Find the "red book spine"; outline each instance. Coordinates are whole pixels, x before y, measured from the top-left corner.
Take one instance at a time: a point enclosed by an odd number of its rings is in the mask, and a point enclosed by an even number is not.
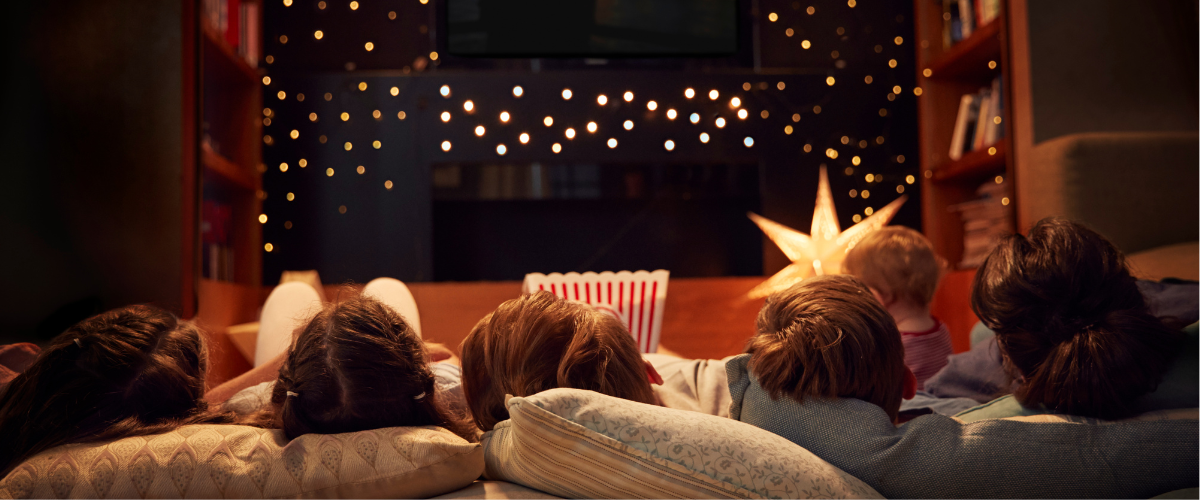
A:
[[[240,5],[240,0],[225,0],[227,7],[227,26],[224,35],[226,40],[233,49],[237,49],[240,42],[240,14],[241,10]]]

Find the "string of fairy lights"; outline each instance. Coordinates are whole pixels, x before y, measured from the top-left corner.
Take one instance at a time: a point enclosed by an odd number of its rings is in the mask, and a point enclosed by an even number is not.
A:
[[[913,189],[918,173],[904,155],[887,153],[907,148],[890,145],[887,132],[868,135],[802,128],[803,120],[840,112],[847,101],[827,97],[834,90],[880,104],[871,120],[850,120],[848,127],[886,131],[895,101],[920,97],[923,89],[899,84],[914,79],[904,36],[875,32],[861,59],[868,60],[876,69],[847,65],[847,27],[824,24],[817,12],[836,7],[801,6],[799,2],[773,2],[783,7],[774,12],[764,8],[764,35],[781,35],[790,43],[789,50],[820,51],[825,44],[833,64],[819,80],[828,91],[819,96],[790,87],[784,80],[753,79],[737,85],[632,86],[597,90],[594,84],[562,85],[550,91],[544,83],[533,85],[496,82],[488,92],[479,92],[475,83],[465,92],[448,78],[436,83],[437,72],[420,75],[434,98],[417,106],[411,91],[388,83],[388,79],[417,78],[413,76],[363,78],[355,87],[329,88],[310,99],[311,86],[284,87],[280,80],[303,81],[297,78],[264,76],[263,140],[270,172],[265,185],[271,187],[271,177],[297,174],[293,166],[305,171],[311,160],[289,145],[311,141],[347,152],[389,148],[389,137],[331,139],[333,127],[362,119],[375,122],[417,120],[429,143],[417,145],[458,161],[465,157],[476,160],[541,157],[547,162],[571,152],[582,141],[616,152],[628,148],[649,153],[649,145],[640,133],[647,127],[666,132],[656,147],[660,154],[705,154],[706,148],[721,147],[722,154],[730,155],[732,143],[751,154],[773,154],[763,144],[793,143],[799,153],[822,155],[821,164],[844,174],[841,184],[854,186],[841,193],[863,207],[851,220],[858,222],[892,199]],[[317,1],[318,12],[343,6],[360,15],[384,15],[395,20],[398,2],[365,0],[352,2]],[[330,39],[331,27],[316,27],[309,36],[278,34],[264,59],[269,68],[283,63],[268,52],[289,43],[324,43]],[[354,91],[370,95],[371,111],[349,109],[329,112],[335,96]],[[373,52],[387,46],[387,38],[377,33],[357,33],[356,51]],[[370,164],[345,164],[317,169],[328,179],[348,167],[359,176],[368,175]],[[818,41],[817,30],[832,30],[843,44]],[[396,180],[380,177],[375,185],[392,192]],[[348,214],[354,195],[346,193],[347,202],[337,205],[338,214]],[[291,204],[304,197],[293,190],[282,195]],[[291,9],[309,0],[276,0]],[[407,0],[425,9],[440,0]],[[560,112],[550,99],[572,107],[571,113]],[[434,65],[440,58],[435,49],[424,53]],[[262,224],[279,220],[265,212],[258,217]],[[282,228],[291,229],[295,222],[283,216]],[[263,247],[268,253],[279,249],[270,240]],[[840,4],[846,9],[859,8],[854,0]],[[417,62],[413,70],[431,69]],[[525,75],[532,82],[538,75]]]

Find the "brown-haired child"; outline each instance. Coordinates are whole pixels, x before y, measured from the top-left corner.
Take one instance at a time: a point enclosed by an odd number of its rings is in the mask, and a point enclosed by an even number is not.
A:
[[[862,282],[851,276],[832,275],[811,278],[768,297],[756,320],[757,334],[748,341],[746,351],[750,356],[748,367],[764,390],[776,399],[785,396],[798,401],[811,397],[861,399],[881,407],[894,422],[897,418],[902,397],[911,398],[916,389],[913,376],[904,363],[904,348],[894,322]]]
[[[924,382],[946,366],[949,356],[953,353],[949,333],[945,325],[930,315],[930,305],[944,266],[935,254],[928,240],[918,232],[902,226],[892,226],[883,228],[867,236],[848,252],[843,263],[843,270],[864,282],[894,320],[901,334],[905,355],[904,362],[916,377],[918,388],[923,388]]]
[[[89,442],[165,432],[183,425],[201,423],[230,423],[236,420],[235,414],[211,410],[203,398],[207,368],[207,349],[201,332],[193,323],[179,319],[167,311],[144,305],[133,305],[98,314],[69,328],[50,342],[31,365],[0,391],[0,478],[32,455],[63,444]]]
[[[596,391],[607,395],[649,404],[658,403],[650,383],[662,383],[662,379],[650,364],[643,360],[635,341],[621,321],[607,311],[597,309],[583,303],[563,300],[549,292],[541,291],[504,302],[497,309],[480,320],[461,345],[463,393],[477,426],[484,431],[490,430],[499,422],[508,418],[505,395],[528,396],[553,388],[572,388]]]

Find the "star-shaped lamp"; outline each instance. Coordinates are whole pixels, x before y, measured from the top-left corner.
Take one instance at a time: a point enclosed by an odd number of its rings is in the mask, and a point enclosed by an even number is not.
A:
[[[811,232],[807,235],[752,213],[747,214],[784,253],[791,260],[791,264],[751,290],[748,295],[752,298],[761,298],[788,287],[808,277],[839,273],[846,253],[865,236],[887,224],[906,200],[908,196],[901,196],[845,231],[841,231],[837,220],[832,196],[825,167],[821,167]]]

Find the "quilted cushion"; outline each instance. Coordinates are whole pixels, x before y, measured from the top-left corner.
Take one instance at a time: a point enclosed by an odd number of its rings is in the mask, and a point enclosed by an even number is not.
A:
[[[816,498],[882,498],[871,487],[787,440],[757,428],[725,418],[643,404],[578,389],[553,389],[528,397],[511,397],[507,403],[510,417],[484,436],[486,478],[513,482],[566,498]]]
[[[234,425],[189,425],[164,434],[130,437],[108,442],[68,445],[45,451],[20,464],[0,482],[0,498],[268,498],[273,497],[406,498],[425,497],[452,491],[471,484],[483,471],[482,448],[438,427],[398,427],[331,435],[306,434],[288,442],[281,431]]]

